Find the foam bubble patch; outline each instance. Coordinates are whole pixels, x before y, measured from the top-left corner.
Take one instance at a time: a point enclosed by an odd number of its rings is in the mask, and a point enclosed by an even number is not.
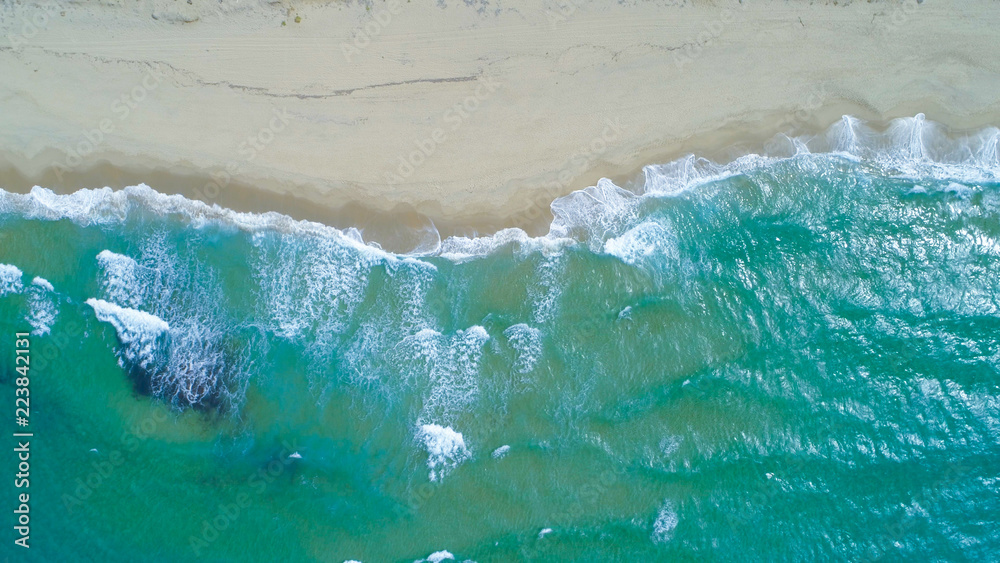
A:
[[[507,338],[516,355],[514,361],[514,370],[521,374],[529,373],[534,369],[543,354],[541,332],[537,329],[522,323],[509,326],[503,333]]]
[[[672,504],[668,499],[661,507],[653,524],[653,529],[651,537],[652,541],[657,544],[663,544],[668,542],[673,538],[675,530],[679,522],[679,518]]]
[[[430,471],[429,475],[430,481],[439,481],[452,471],[462,462],[469,458],[470,454],[467,448],[462,434],[453,430],[450,426],[446,428],[436,424],[424,424],[419,428],[418,437],[423,443],[428,453],[427,465]]]
[[[7,264],[0,264],[0,297],[9,293],[19,293],[23,288],[22,278],[23,274],[21,270],[15,266]]]
[[[166,335],[170,328],[167,322],[154,315],[134,309],[119,306],[100,299],[87,299],[86,304],[92,307],[98,320],[111,324],[115,329],[122,346],[123,359],[144,369],[150,369],[157,360],[158,355],[163,345],[162,338]]]
[[[58,308],[52,284],[40,277],[35,277],[28,289],[29,299],[29,312],[27,320],[32,329],[32,335],[43,336],[49,334],[58,314]]]

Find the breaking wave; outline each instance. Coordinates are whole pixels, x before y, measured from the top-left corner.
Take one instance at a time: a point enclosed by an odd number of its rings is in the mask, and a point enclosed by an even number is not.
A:
[[[793,137],[779,135],[768,144],[768,154],[749,154],[724,164],[691,155],[666,164],[644,166],[642,184],[627,190],[605,179],[592,186],[553,200],[551,208],[554,216],[548,235],[531,237],[516,227],[483,237],[448,237],[432,250],[424,249],[412,256],[438,256],[459,262],[509,247],[552,254],[575,242],[582,242],[599,252],[609,240],[621,236],[644,218],[642,204],[649,199],[675,196],[702,185],[767,167],[779,161],[816,153],[849,160],[891,176],[918,180],[948,178],[962,183],[995,182],[1000,176],[1000,129],[990,126],[970,135],[950,136],[945,127],[920,115],[893,120],[886,129],[878,131],[857,118],[845,116],[822,134]],[[356,228],[342,230],[272,212],[259,214],[238,212],[175,195],[164,195],[143,184],[116,191],[109,188],[81,190],[62,196],[39,186],[26,195],[0,192],[0,213],[16,213],[26,218],[51,220],[68,219],[82,225],[121,224],[139,209],[162,217],[174,215],[196,228],[216,223],[248,231],[317,236],[331,240],[341,248],[349,248],[364,256],[363,260],[391,260],[407,258],[384,251],[374,242],[365,243]]]

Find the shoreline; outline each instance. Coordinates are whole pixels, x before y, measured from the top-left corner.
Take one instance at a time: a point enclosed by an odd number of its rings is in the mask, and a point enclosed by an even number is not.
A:
[[[432,232],[441,240],[451,237],[491,236],[506,228],[520,228],[533,238],[548,234],[553,218],[549,205],[556,199],[596,184],[598,179],[606,178],[629,191],[640,192],[643,186],[643,170],[646,166],[665,165],[690,156],[706,159],[724,168],[741,157],[751,155],[774,157],[791,156],[789,139],[800,141],[818,140],[825,147],[825,135],[845,117],[859,118],[862,126],[883,136],[895,121],[911,118],[918,114],[949,141],[956,141],[998,126],[1000,115],[964,116],[950,121],[964,124],[958,127],[920,112],[884,120],[870,120],[848,113],[821,122],[827,125],[814,129],[780,130],[769,135],[773,128],[755,132],[745,125],[735,125],[701,136],[693,136],[677,147],[649,153],[667,156],[639,163],[631,172],[601,174],[595,181],[565,191],[544,186],[523,189],[527,201],[536,203],[535,213],[461,215],[457,218],[434,218],[401,203],[390,211],[365,206],[363,202],[351,202],[337,209],[318,207],[293,193],[282,193],[234,180],[213,199],[198,197],[205,184],[213,181],[211,175],[188,170],[182,172],[138,164],[121,167],[106,161],[92,167],[75,170],[62,187],[32,181],[0,154],[0,188],[11,193],[27,194],[34,186],[46,187],[61,196],[82,189],[111,188],[116,191],[143,183],[162,195],[180,195],[191,200],[233,211],[258,214],[277,212],[294,220],[311,222],[341,230],[358,229],[366,243],[376,242],[382,249],[405,256],[416,249],[413,245],[428,242],[416,238],[415,234]],[[845,104],[815,109],[815,115],[835,115]],[[54,178],[53,170],[47,169],[40,179]],[[773,123],[784,123],[775,117]]]
[[[823,131],[847,113],[879,128],[891,119],[922,114],[958,133],[1000,124],[1000,61],[981,54],[1000,51],[1000,12],[987,0],[922,3],[910,0],[810,4],[768,0],[746,5],[737,1],[564,4],[562,11],[543,10],[526,0],[509,0],[490,6],[426,6],[390,1],[365,3],[244,1],[223,3],[144,0],[134,5],[109,1],[63,4],[29,34],[23,22],[37,21],[40,7],[18,3],[3,7],[0,34],[17,43],[0,46],[0,70],[8,77],[0,88],[0,186],[21,193],[36,184],[60,192],[146,183],[161,193],[180,195],[240,211],[275,211],[340,228],[357,227],[389,248],[405,249],[400,237],[433,224],[442,236],[486,234],[515,225],[535,236],[547,230],[550,201],[608,177],[622,186],[636,180],[645,165],[666,163],[690,153],[722,163],[751,152],[761,153],[777,132],[795,136]],[[72,147],[89,148],[86,155],[71,159]]]

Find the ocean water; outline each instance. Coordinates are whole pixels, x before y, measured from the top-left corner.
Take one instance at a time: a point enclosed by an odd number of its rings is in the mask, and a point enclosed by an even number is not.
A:
[[[624,187],[606,181],[553,202],[554,222],[545,238],[510,229],[489,237],[446,239],[430,254],[403,256],[385,252],[358,234],[269,214],[241,214],[140,187],[57,195],[40,187],[23,196],[0,191],[0,367],[5,427],[14,433],[14,332],[30,332],[31,549],[13,546],[14,438],[3,457],[4,556],[14,561],[543,561],[1000,560],[1000,165],[997,128],[953,139],[919,115],[877,132],[849,116],[821,136],[777,140],[769,153],[720,164],[693,157],[644,169],[644,178]]]

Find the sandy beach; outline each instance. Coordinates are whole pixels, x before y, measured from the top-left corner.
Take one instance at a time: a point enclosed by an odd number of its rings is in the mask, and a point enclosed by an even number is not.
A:
[[[179,0],[54,2],[7,2],[0,12],[0,178],[5,189],[22,192],[37,184],[63,192],[85,187],[119,187],[144,182],[157,189],[243,210],[277,210],[330,224],[368,227],[367,239],[431,221],[443,232],[483,232],[514,224],[536,228],[545,223],[548,201],[607,176],[625,182],[645,164],[664,162],[689,152],[723,160],[740,151],[760,150],[772,135],[820,130],[848,113],[876,123],[920,112],[959,131],[1000,123],[1000,6],[992,0],[828,2],[773,1],[545,2],[284,2]]]

